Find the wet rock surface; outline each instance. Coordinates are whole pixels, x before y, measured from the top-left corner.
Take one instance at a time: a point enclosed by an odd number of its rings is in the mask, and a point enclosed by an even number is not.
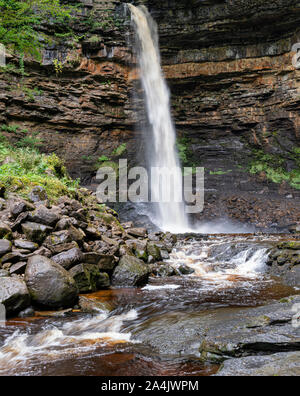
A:
[[[4,305],[6,310],[7,315],[17,314],[20,311],[29,306],[30,302],[30,296],[26,285],[24,281],[20,279],[16,278],[7,277],[3,276],[5,277],[0,277],[0,303]]]
[[[143,228],[134,228],[132,223],[129,227],[123,228],[119,222],[116,213],[107,207],[99,204],[95,196],[90,191],[83,189],[81,193],[81,200],[72,199],[68,197],[62,197],[56,202],[46,202],[36,198],[29,201],[14,194],[10,194],[7,198],[2,200],[2,212],[0,212],[0,228],[4,239],[0,239],[0,269],[2,273],[1,277],[13,276],[25,281],[30,291],[32,304],[42,307],[56,309],[62,307],[69,307],[74,304],[78,293],[88,293],[110,288],[112,281],[119,286],[124,285],[132,287],[145,283],[150,273],[155,272],[150,263],[155,263],[163,251],[169,249],[172,243],[165,241],[166,235],[162,233],[157,233],[155,245],[151,242],[157,254],[155,258],[150,256],[147,249],[149,243],[148,232]],[[37,191],[44,199],[43,189],[38,188],[33,194]],[[142,256],[143,261],[138,259]]]
[[[75,281],[65,269],[53,261],[45,257],[36,255],[29,259],[26,269],[25,276],[25,281],[29,290],[33,303],[43,307],[57,309],[62,307],[64,308],[73,306],[76,303],[78,291]]]
[[[222,318],[222,322],[217,321],[206,333],[205,338],[202,342],[200,348],[201,357],[206,360],[215,361],[221,361],[232,357],[236,357],[266,354],[267,355],[277,352],[296,351],[300,351],[299,315],[299,311],[295,309],[300,302],[300,296],[295,296],[281,302],[272,304],[259,308],[251,309],[247,309],[232,317]]]
[[[69,272],[76,282],[78,289],[79,293],[88,293],[97,291],[97,290],[109,288],[110,284],[110,279],[108,274],[101,272],[98,266],[93,264],[79,264],[71,269]]]
[[[300,370],[300,365],[299,352],[287,352],[285,353],[276,353],[270,356],[251,356],[243,358],[231,359],[223,363],[222,367],[215,376],[299,376]]]
[[[258,308],[223,308],[200,313],[170,313],[150,319],[133,330],[136,338],[164,357],[193,355],[207,362],[219,364],[228,359],[250,356],[272,355],[276,353],[297,352],[299,357],[300,345],[300,337],[299,328],[295,324],[299,324],[299,311],[295,310],[300,301],[300,296],[296,296]]]
[[[275,173],[296,171],[298,158],[293,149],[299,146],[299,94],[298,90],[299,70],[293,66],[292,46],[299,40],[299,27],[300,12],[297,0],[279,0],[274,4],[263,3],[259,0],[208,1],[190,2],[149,0],[144,1],[158,24],[163,67],[172,95],[172,113],[178,133],[179,143],[184,150],[187,166],[205,166],[206,199],[204,212],[198,218],[209,219],[224,216],[254,224],[263,229],[288,228],[299,223],[299,192],[284,178],[272,178],[266,166],[270,161],[261,162],[257,172],[250,172],[252,162],[257,152],[275,162]],[[97,185],[95,175],[99,157],[104,155],[116,164],[118,160],[118,147],[125,147],[130,166],[134,164],[145,165],[146,138],[140,133],[134,134],[144,120],[144,110],[140,95],[131,103],[133,88],[141,93],[134,50],[128,43],[130,32],[129,14],[124,13],[126,0],[102,1],[96,0],[87,5],[83,2],[77,16],[73,34],[86,37],[78,41],[59,39],[47,23],[42,28],[51,38],[51,45],[44,44],[42,65],[25,58],[26,69],[35,71],[24,76],[24,92],[18,86],[19,74],[1,73],[0,121],[4,123],[19,124],[39,134],[43,152],[54,152],[65,159],[72,176],[81,178],[83,185]],[[33,203],[44,203],[48,195],[37,186],[29,195]],[[54,59],[59,59],[63,65],[61,75],[55,75]],[[36,88],[41,92],[32,98],[25,93]],[[25,209],[24,204],[18,203],[15,208],[14,215]],[[12,134],[6,133],[9,139],[14,140]],[[99,25],[99,19],[108,22]],[[98,22],[98,26],[95,31],[92,26]],[[18,60],[13,58],[12,63],[17,65]],[[63,101],[59,92],[64,92]]]
[[[6,254],[12,250],[12,245],[10,241],[3,239],[4,240],[0,240],[0,257]]]
[[[116,286],[124,286],[122,287],[131,286],[141,286],[147,283],[148,278],[151,272],[149,267],[141,260],[137,258],[130,256],[125,255],[121,258],[118,266],[114,271],[112,278],[112,284]]]
[[[280,277],[285,283],[292,286],[296,286],[300,285],[300,240],[290,240],[279,243],[274,249],[272,249],[269,255],[268,266],[268,271],[271,275]]]

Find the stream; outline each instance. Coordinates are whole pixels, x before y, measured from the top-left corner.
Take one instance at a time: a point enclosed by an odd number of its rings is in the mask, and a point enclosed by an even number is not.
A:
[[[279,279],[270,277],[266,272],[267,267],[268,249],[285,236],[277,235],[240,235],[182,236],[170,256],[169,263],[177,269],[184,263],[196,272],[189,275],[160,278],[150,278],[149,283],[142,288],[122,289],[113,288],[85,296],[91,300],[109,303],[113,308],[111,312],[100,311],[95,315],[88,314],[73,310],[60,317],[51,313],[24,319],[16,318],[8,320],[5,327],[0,327],[0,375],[28,375],[143,376],[208,376],[218,372],[219,364],[203,362],[200,358],[199,347],[208,327],[223,322],[225,318],[241,316],[250,307],[257,307],[288,296],[300,294],[299,289],[286,286]]]

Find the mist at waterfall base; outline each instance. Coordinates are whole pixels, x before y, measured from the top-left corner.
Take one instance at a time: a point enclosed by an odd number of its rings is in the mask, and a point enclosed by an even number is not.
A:
[[[160,58],[158,30],[155,22],[145,6],[136,7],[128,3],[136,36],[136,49],[140,71],[140,77],[142,84],[149,125],[149,130],[146,131],[148,167],[152,167],[172,169],[173,173],[173,192],[170,197],[176,197],[176,186],[182,186],[182,176],[179,157],[176,145],[176,131],[172,120],[170,106],[170,93],[163,75]],[[156,204],[137,204],[135,209],[139,215],[147,218],[161,230],[176,233],[242,233],[253,232],[254,228],[235,223],[229,220],[220,220],[207,223],[191,225],[187,215],[184,201],[178,202],[172,199],[167,203],[161,201]],[[161,196],[162,191],[168,187],[159,181],[151,185],[151,196]]]
[[[138,7],[129,4],[137,38],[137,50],[140,69],[140,75],[145,95],[145,101],[150,128],[151,132],[149,137],[150,141],[148,147],[151,147],[151,156],[148,152],[148,158],[151,158],[151,167],[164,168],[175,170],[173,178],[173,186],[181,185],[182,181],[182,176],[180,170],[180,165],[176,148],[176,136],[171,117],[170,110],[170,95],[165,81],[162,74],[158,44],[158,39],[157,26],[147,10],[144,6]],[[159,202],[157,206],[155,217],[159,224],[160,228],[167,230],[188,230],[188,225],[183,202],[171,202],[167,203]],[[160,188],[166,188],[158,183],[151,185],[151,193],[156,196],[160,196]]]

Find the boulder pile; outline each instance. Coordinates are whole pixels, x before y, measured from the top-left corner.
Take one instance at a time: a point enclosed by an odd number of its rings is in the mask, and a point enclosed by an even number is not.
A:
[[[280,242],[270,253],[268,263],[270,275],[279,276],[288,286],[299,286],[300,282],[300,240],[289,240]]]
[[[78,303],[78,294],[89,293],[112,286],[129,287],[139,286],[146,283],[150,274],[158,276],[168,276],[176,274],[174,269],[162,261],[167,259],[176,241],[176,236],[159,232],[150,234],[143,228],[137,228],[131,223],[120,224],[116,212],[104,205],[100,204],[92,193],[85,189],[79,189],[77,200],[64,195],[54,203],[49,200],[45,191],[38,187],[29,194],[28,200],[13,193],[0,200],[0,303],[4,304],[9,315],[18,314],[32,305],[41,309],[60,309],[72,307]]]

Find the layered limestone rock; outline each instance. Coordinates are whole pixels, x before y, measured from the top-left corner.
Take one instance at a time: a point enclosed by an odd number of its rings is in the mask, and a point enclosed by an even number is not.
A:
[[[299,84],[300,72],[296,65],[294,44],[300,41],[300,6],[298,1],[291,0],[271,2],[239,0],[180,1],[172,0],[165,2],[149,0],[147,4],[159,25],[160,41],[164,70],[172,92],[172,108],[184,161],[188,165],[204,166],[206,170],[206,215],[211,218],[222,212],[245,221],[247,216],[258,225],[271,225],[272,221],[282,226],[292,223],[299,217],[299,200],[299,193],[289,179],[292,170],[299,175],[299,148],[300,129],[299,118],[300,88]],[[231,200],[240,201],[240,205],[232,204]],[[298,177],[293,178],[299,188]]]
[[[55,152],[65,159],[69,170],[72,176],[81,178],[83,183],[90,182],[99,164],[98,158],[104,155],[108,156],[122,144],[130,143],[126,148],[129,153],[135,151],[131,97],[131,87],[129,81],[132,54],[126,43],[128,28],[124,24],[124,16],[119,16],[116,6],[120,5],[120,1],[82,0],[82,7],[78,10],[75,22],[71,24],[71,28],[63,28],[46,23],[41,29],[47,38],[42,54],[42,63],[26,57],[25,62],[25,76],[20,74],[18,59],[8,54],[7,63],[15,67],[9,71],[0,70],[0,125],[19,125],[20,138],[23,130],[29,130],[40,141],[42,150],[46,152]],[[4,132],[10,140],[15,141],[16,137]]]
[[[206,170],[206,205],[204,216],[210,218],[226,215],[264,227],[274,225],[289,226],[299,220],[299,174],[300,120],[299,115],[300,93],[300,73],[295,64],[295,53],[291,47],[300,40],[300,6],[297,0],[262,1],[258,0],[170,0],[164,3],[158,0],[128,1],[146,5],[158,23],[163,66],[172,93],[172,111],[178,134],[179,151],[184,166],[204,166]],[[54,152],[65,158],[71,175],[82,179],[83,185],[93,183],[97,167],[106,161],[116,161],[120,155],[129,159],[130,164],[144,164],[144,141],[140,126],[146,122],[134,52],[131,45],[130,17],[123,1],[82,0],[82,5],[70,35],[63,34],[50,24],[42,27],[51,39],[44,47],[42,64],[26,59],[25,68],[26,73],[20,84],[20,74],[13,72],[0,74],[0,124],[16,125],[37,133],[43,152]],[[17,60],[7,60],[18,65]]]

